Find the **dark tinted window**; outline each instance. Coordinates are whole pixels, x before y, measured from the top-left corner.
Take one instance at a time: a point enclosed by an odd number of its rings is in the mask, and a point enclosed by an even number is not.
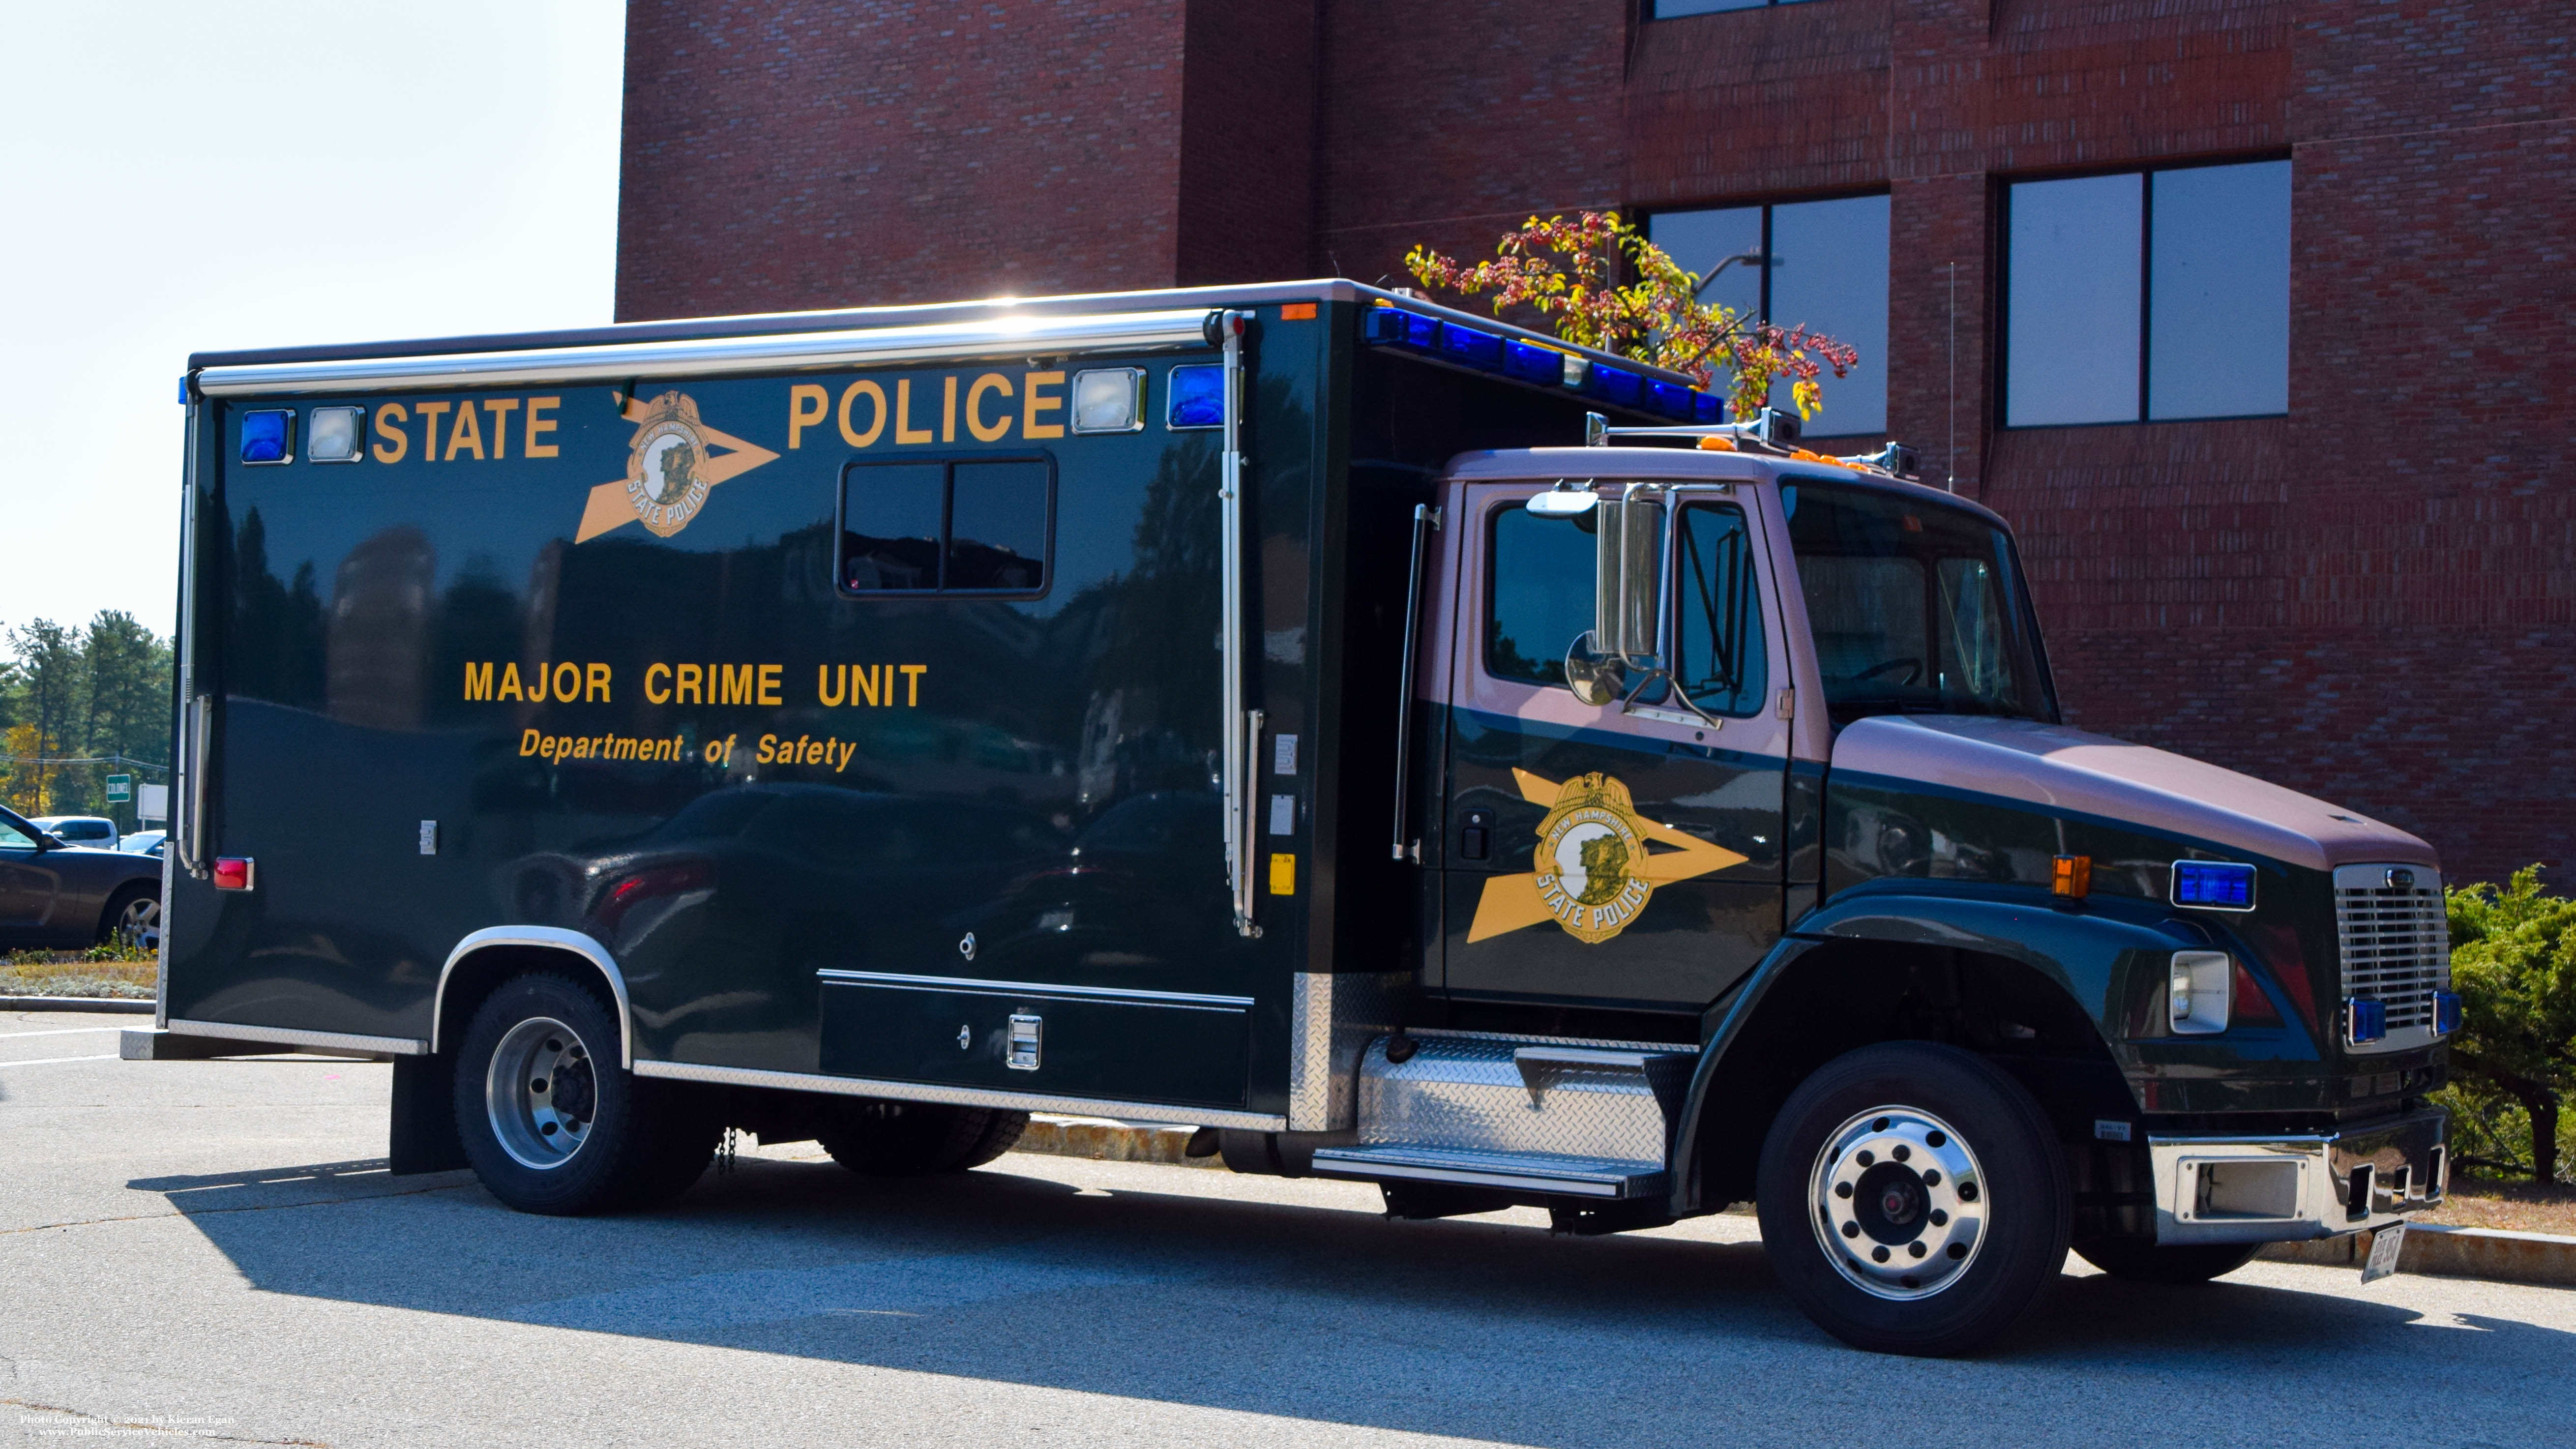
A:
[[[0,817],[0,847],[33,849],[37,843],[31,834],[21,829],[15,821]]]
[[[1040,460],[1000,462],[961,462],[954,466],[945,587],[949,589],[1036,591],[1044,587],[1048,515],[1048,466]]]
[[[852,466],[845,479],[843,584],[860,591],[926,590],[937,588],[945,464],[934,463]]]
[[[1043,459],[933,461],[852,465],[844,475],[841,587],[861,593],[924,591],[1036,594],[1047,588],[1052,466]]]
[[[1597,560],[1596,534],[1573,520],[1538,518],[1516,504],[1492,515],[1486,627],[1486,669],[1494,677],[1545,685],[1564,685],[1563,660],[1571,644],[1592,628]]]
[[[1767,676],[1765,641],[1748,531],[1742,510],[1730,505],[1695,503],[1683,507],[1678,524],[1674,671],[1677,684],[1692,701],[1711,714],[1750,716],[1761,709]]]

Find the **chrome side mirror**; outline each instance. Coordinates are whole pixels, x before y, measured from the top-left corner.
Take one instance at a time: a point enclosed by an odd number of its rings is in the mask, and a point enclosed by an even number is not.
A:
[[[1661,578],[1660,535],[1661,511],[1656,503],[1634,496],[1622,500],[1602,498],[1595,508],[1597,551],[1595,624],[1590,636],[1594,649],[1627,664],[1651,668],[1657,664]]]
[[[1618,701],[1626,689],[1626,669],[1619,656],[1601,653],[1593,646],[1597,635],[1587,630],[1570,646],[1562,667],[1569,688],[1579,702],[1589,707],[1603,707]]]

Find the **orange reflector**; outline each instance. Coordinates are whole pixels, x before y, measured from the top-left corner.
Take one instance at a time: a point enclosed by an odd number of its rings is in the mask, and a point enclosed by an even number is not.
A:
[[[2083,898],[2089,894],[2090,856],[2061,856],[2054,857],[2053,866],[2052,891],[2056,896],[2071,898]]]
[[[1312,302],[1283,304],[1280,314],[1282,320],[1314,320],[1317,315],[1317,304]]]
[[[1737,446],[1732,438],[1721,436],[1709,435],[1699,439],[1697,446],[1700,450],[1721,451],[1738,451]]]

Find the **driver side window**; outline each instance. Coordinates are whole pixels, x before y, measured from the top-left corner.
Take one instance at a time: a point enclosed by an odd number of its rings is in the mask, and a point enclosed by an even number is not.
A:
[[[1565,688],[1563,661],[1570,646],[1592,627],[1597,560],[1596,534],[1571,519],[1539,518],[1516,503],[1496,509],[1490,516],[1485,629],[1485,669],[1494,678]]]

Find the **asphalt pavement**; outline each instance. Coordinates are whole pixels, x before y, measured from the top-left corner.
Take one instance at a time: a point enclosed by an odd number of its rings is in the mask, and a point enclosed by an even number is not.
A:
[[[2576,1442],[2576,1291],[2404,1275],[2363,1288],[2353,1270],[2266,1262],[2192,1290],[2121,1285],[2074,1262],[2048,1299],[1998,1347],[1971,1361],[1912,1361],[1850,1352],[1814,1329],[1776,1292],[1749,1219],[1733,1215],[1607,1238],[1552,1237],[1531,1211],[1433,1223],[1388,1223],[1368,1187],[1016,1154],[956,1179],[884,1185],[851,1177],[806,1144],[751,1151],[669,1207],[638,1217],[567,1221],[511,1214],[462,1173],[391,1179],[382,1165],[387,1066],[307,1057],[159,1064],[115,1060],[117,1017],[0,1011],[0,1445],[94,1437],[326,1445],[539,1445],[1358,1444],[1987,1446],[2037,1444],[2565,1446]]]

